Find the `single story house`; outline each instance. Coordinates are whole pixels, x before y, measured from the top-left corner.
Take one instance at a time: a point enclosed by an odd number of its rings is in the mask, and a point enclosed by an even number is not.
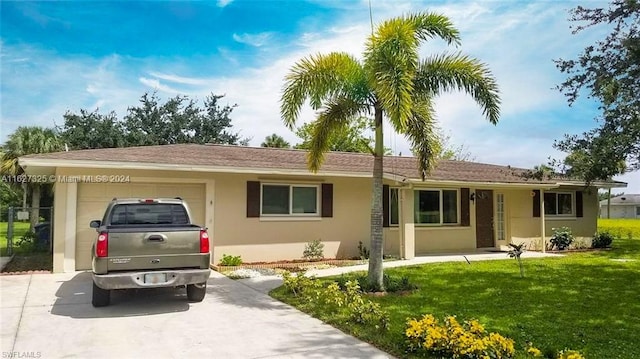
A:
[[[113,197],[183,197],[190,206],[195,222],[208,228],[212,239],[212,262],[218,263],[223,254],[240,255],[244,262],[269,261],[301,258],[305,244],[319,238],[324,244],[324,257],[344,258],[358,256],[359,241],[369,248],[373,156],[367,154],[334,152],[326,155],[326,161],[318,173],[310,173],[306,165],[306,152],[301,150],[215,145],[180,144],[173,145],[83,150],[23,156],[18,161],[29,175],[49,175],[54,181],[53,259],[55,272],[90,269],[91,246],[96,233],[88,226],[91,220],[100,219],[107,204]],[[421,180],[415,157],[391,157],[384,158],[384,252],[406,258],[440,252],[473,251],[477,249],[504,249],[509,242],[528,242],[531,249],[543,249],[543,238],[549,239],[554,227],[569,226],[577,237],[589,240],[595,232],[598,213],[597,186],[625,187],[621,182],[593,183],[587,188],[583,182],[564,180],[536,180],[522,176],[523,170],[506,166],[441,160],[425,181]]]
[[[608,213],[608,201],[607,199],[600,201],[600,218],[629,218],[631,219],[640,218],[640,194],[624,194],[610,199],[610,208]]]

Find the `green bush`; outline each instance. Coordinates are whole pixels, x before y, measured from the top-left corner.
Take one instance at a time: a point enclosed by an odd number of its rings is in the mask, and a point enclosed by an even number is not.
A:
[[[364,297],[361,292],[360,287],[356,281],[347,281],[342,289],[337,282],[332,282],[327,287],[323,286],[321,281],[304,276],[304,274],[292,275],[287,271],[282,274],[284,287],[293,295],[307,301],[317,303],[316,305],[345,313],[349,320],[357,324],[372,325],[376,328],[381,329],[388,329],[389,318],[387,312],[383,310],[380,305],[369,300]]]
[[[397,277],[391,276],[384,272],[383,277],[383,284],[386,292],[394,292],[409,291],[417,289],[417,286],[411,282],[407,276]],[[360,289],[364,292],[376,292],[380,289],[370,284],[366,275],[362,275],[354,278],[354,279],[358,284]],[[349,277],[342,275],[337,280],[338,284],[342,290],[346,290],[346,284],[350,281]]]
[[[597,232],[592,241],[592,248],[607,248],[611,247],[614,237],[612,234],[606,231],[602,231],[604,232]]]
[[[568,227],[562,227],[558,228],[554,228],[552,238],[551,236],[550,242],[553,246],[559,250],[565,250],[570,246],[574,239],[571,229]]]
[[[242,264],[242,261],[241,256],[235,256],[231,255],[223,254],[220,263],[220,265],[225,266],[238,266]]]
[[[370,253],[370,251],[364,245],[362,241],[359,241],[358,250],[360,259],[363,260],[369,259]]]
[[[306,244],[303,253],[303,258],[310,260],[322,260],[324,257],[323,249],[324,251],[324,245],[319,238]]]
[[[26,231],[23,235],[16,243],[20,250],[20,252],[27,253],[47,251],[49,249],[38,242],[38,237],[36,233],[32,231]]]

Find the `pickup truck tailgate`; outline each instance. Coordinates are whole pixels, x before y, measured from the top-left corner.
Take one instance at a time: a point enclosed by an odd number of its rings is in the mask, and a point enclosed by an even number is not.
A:
[[[107,267],[108,271],[135,270],[177,268],[200,268],[209,263],[203,263],[203,256],[200,252],[200,227],[187,225],[174,226],[139,227],[135,226],[126,228],[110,227],[108,233],[108,262]]]

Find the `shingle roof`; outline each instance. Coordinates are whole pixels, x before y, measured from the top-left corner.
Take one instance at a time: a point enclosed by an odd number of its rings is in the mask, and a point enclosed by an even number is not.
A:
[[[171,145],[81,150],[32,155],[21,157],[27,159],[74,161],[122,162],[195,166],[223,168],[233,168],[306,170],[306,151],[300,150],[222,145],[175,144]],[[532,183],[554,183],[526,178],[520,175],[527,170],[505,166],[459,161],[441,160],[427,178],[431,180],[441,180],[471,182]],[[373,155],[359,153],[331,152],[327,154],[320,172],[371,173],[373,166]],[[413,179],[420,179],[416,158],[390,156],[384,158],[384,170],[386,174],[397,175]]]

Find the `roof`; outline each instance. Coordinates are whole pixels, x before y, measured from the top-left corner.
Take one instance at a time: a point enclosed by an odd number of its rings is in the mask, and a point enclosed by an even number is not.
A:
[[[611,199],[611,205],[640,205],[640,194],[624,194],[619,196],[613,197]],[[601,205],[607,205],[608,201],[605,199],[601,201],[600,202]]]
[[[20,160],[20,165],[62,167],[72,164],[76,167],[92,164],[92,167],[109,167],[132,164],[140,165],[145,164],[163,168],[180,166],[193,167],[212,172],[222,172],[240,169],[289,171],[308,173],[306,161],[307,151],[301,150],[223,145],[176,144],[151,146],[80,150],[23,156]],[[522,176],[526,169],[496,165],[462,161],[440,160],[426,179],[437,181],[520,183],[552,184],[557,181],[540,181]],[[373,155],[360,153],[330,152],[325,155],[325,161],[320,171],[321,174],[347,175],[352,174],[370,175],[373,167]],[[384,175],[417,180],[421,180],[416,158],[408,157],[389,156],[384,158]]]

